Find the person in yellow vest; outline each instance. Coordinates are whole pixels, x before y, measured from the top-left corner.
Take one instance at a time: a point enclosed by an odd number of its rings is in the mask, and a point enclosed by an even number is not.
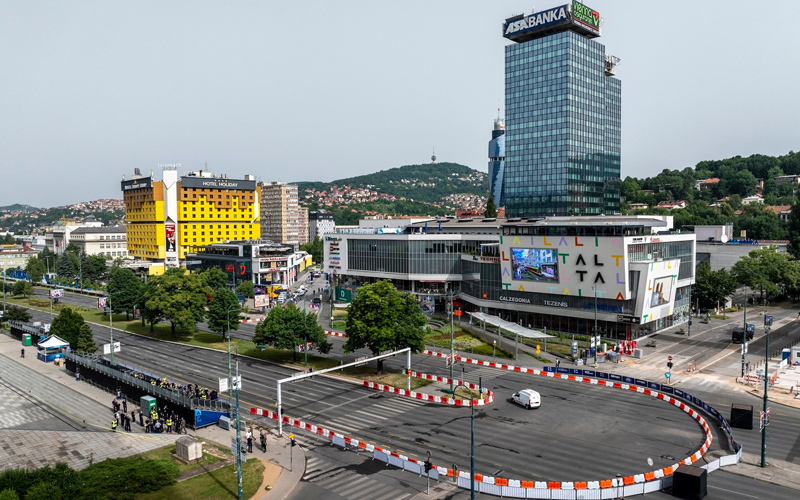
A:
[[[113,432],[115,432],[118,425],[118,421],[115,417],[112,421],[112,425],[111,427]]]
[[[171,433],[172,431],[172,421],[170,417],[167,417],[166,422],[166,428],[168,433]]]
[[[151,379],[151,386],[155,387],[156,383],[155,379]]]

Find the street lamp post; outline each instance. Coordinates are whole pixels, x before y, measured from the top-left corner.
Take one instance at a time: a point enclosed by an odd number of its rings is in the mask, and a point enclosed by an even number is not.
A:
[[[449,308],[450,316],[450,334],[451,332],[450,347],[450,393],[454,395],[453,374],[454,352],[454,337],[453,314],[453,310],[454,292],[452,289],[449,294],[450,296],[450,304]]]
[[[761,450],[761,466],[762,468],[766,467],[766,443],[767,433],[766,429],[768,420],[768,389],[769,383],[768,372],[769,350],[769,337],[772,321],[772,316],[765,316],[766,347],[765,354],[764,383],[763,410],[764,419],[761,431],[762,435]]]
[[[471,405],[470,404],[471,412],[471,435],[470,458],[470,499],[474,500],[475,496],[475,483],[474,478],[475,474],[474,457],[474,397],[471,389],[470,391]]]
[[[747,303],[748,299],[747,294],[747,289],[745,286],[745,292],[743,328],[743,335],[741,353],[741,376],[744,377],[745,375],[746,362],[747,344]]]
[[[236,406],[234,411],[232,412],[235,417],[236,423],[237,460],[238,492],[238,498],[241,500],[243,496],[242,489],[241,454],[241,439],[239,419],[239,384],[238,361],[237,359],[236,370]],[[233,387],[233,382],[231,370],[231,346],[230,323],[230,314],[231,310],[238,307],[238,303],[227,308],[227,326],[228,348],[228,379],[229,397]],[[237,342],[237,354],[239,344]]]
[[[598,327],[597,312],[597,297],[596,282],[592,287],[594,298],[594,330],[592,336],[592,343],[590,343],[594,345],[594,365],[597,366],[597,353],[599,345],[599,342],[597,342]]]
[[[690,337],[691,335],[692,318],[691,311],[691,291],[692,293],[691,285],[689,285],[689,311],[688,330],[687,337]]]
[[[6,270],[4,266],[2,270],[3,276],[3,316],[5,319],[6,307]]]
[[[109,313],[110,327],[110,345],[111,363],[114,364],[114,353],[113,330],[113,313],[110,302],[110,297],[107,297],[106,304],[108,308]],[[52,298],[51,301],[52,304]],[[51,322],[52,325],[52,319]]]

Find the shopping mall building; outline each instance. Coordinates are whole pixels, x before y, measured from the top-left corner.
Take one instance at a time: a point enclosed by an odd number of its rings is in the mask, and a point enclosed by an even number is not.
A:
[[[434,219],[409,225],[399,234],[334,233],[324,236],[325,270],[332,274],[338,297],[353,297],[361,285],[384,279],[391,280],[398,289],[416,294],[426,309],[443,309],[448,295],[456,294],[455,311],[489,313],[531,328],[575,334],[590,334],[596,320],[601,336],[612,339],[635,339],[688,320],[695,265],[695,235],[674,231],[670,216],[571,216],[536,219]]]

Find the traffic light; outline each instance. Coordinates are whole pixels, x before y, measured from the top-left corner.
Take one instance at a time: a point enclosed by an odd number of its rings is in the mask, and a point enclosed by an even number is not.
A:
[[[668,368],[672,369],[673,365],[673,363],[674,362],[670,361],[669,360],[667,364]]]
[[[293,438],[291,438],[291,446],[293,447],[297,445],[296,440]]]
[[[428,460],[427,459],[424,463],[424,469],[426,474],[428,474],[432,468],[432,463]]]

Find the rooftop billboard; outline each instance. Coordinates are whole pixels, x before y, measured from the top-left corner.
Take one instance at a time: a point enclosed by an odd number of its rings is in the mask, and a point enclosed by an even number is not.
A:
[[[503,36],[511,40],[522,42],[543,36],[553,31],[572,30],[577,27],[581,33],[591,38],[598,37],[601,33],[600,29],[602,22],[599,12],[596,11],[577,1],[573,1],[569,4],[560,6],[527,15],[519,15],[506,19],[503,25]],[[557,30],[551,29],[557,27],[562,28]]]

